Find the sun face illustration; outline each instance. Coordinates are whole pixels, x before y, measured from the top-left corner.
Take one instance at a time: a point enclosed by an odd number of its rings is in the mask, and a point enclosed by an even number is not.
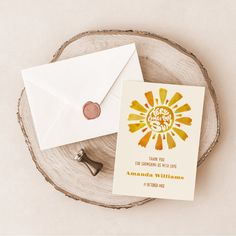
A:
[[[154,98],[152,91],[145,92],[145,96],[147,101],[144,105],[140,104],[137,100],[133,100],[130,106],[137,113],[132,113],[128,115],[128,120],[131,124],[128,124],[130,133],[134,133],[141,130],[144,134],[137,144],[143,147],[146,147],[150,140],[150,139],[154,141],[156,150],[163,150],[164,142],[166,142],[169,150],[176,147],[175,135],[184,141],[188,138],[187,134],[182,128],[182,126],[191,126],[192,121],[191,117],[185,116],[185,113],[191,110],[190,105],[186,103],[180,106],[179,107],[178,103],[183,97],[181,93],[177,92],[170,99],[167,99],[167,95],[168,91],[164,88],[159,88],[159,97]]]

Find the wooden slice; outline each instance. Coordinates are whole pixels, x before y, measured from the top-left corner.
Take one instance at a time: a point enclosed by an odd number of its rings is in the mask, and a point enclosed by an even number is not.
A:
[[[160,36],[146,32],[132,31],[106,30],[104,31],[92,31],[79,34],[64,43],[56,52],[51,62],[106,49],[135,42],[137,47],[138,52],[145,81],[177,84],[205,86],[206,90],[199,157],[198,166],[204,161],[217,142],[219,135],[219,118],[215,92],[209,78],[206,70],[201,63],[194,55],[175,43]],[[105,136],[52,149],[45,151],[40,151],[37,141],[26,96],[24,89],[19,99],[18,106],[18,120],[25,138],[26,143],[37,168],[49,183],[50,183],[58,190],[70,197],[101,206],[115,208],[126,208],[145,203],[153,199],[112,195],[111,191],[112,187],[113,171],[116,141],[116,134]],[[81,147],[85,149],[88,156],[92,159],[103,163],[105,168],[95,177],[92,176],[84,165],[72,159]]]

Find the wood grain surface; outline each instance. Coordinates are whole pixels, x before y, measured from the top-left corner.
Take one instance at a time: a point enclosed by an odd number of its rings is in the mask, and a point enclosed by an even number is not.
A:
[[[218,107],[215,92],[206,70],[199,60],[191,53],[176,43],[157,35],[148,32],[138,31],[105,30],[103,31],[91,31],[78,34],[64,43],[55,53],[51,62],[102,50],[135,42],[137,49],[145,81],[153,82],[177,84],[204,86],[206,87],[202,127],[200,144],[198,166],[203,162],[217,143],[220,131]],[[18,106],[17,117],[27,145],[33,160],[37,168],[49,183],[57,189],[69,197],[89,203],[101,206],[115,208],[128,208],[137,205],[143,204],[154,199],[113,195],[111,192],[112,187],[113,171],[115,154],[116,138],[116,134],[109,135],[85,141],[59,147],[44,151],[40,151],[37,141],[27,100],[24,88],[18,101]],[[77,162],[73,159],[76,153],[81,147],[85,149],[87,154],[94,160],[102,162],[104,166],[103,170],[95,178],[90,174],[84,165]]]

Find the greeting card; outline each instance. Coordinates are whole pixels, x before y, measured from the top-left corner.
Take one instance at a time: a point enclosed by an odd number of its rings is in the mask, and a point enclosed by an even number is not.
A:
[[[205,87],[163,84],[132,81],[125,81],[123,84],[123,91],[120,115],[120,121],[117,144],[114,176],[113,183],[113,194],[158,198],[189,200],[193,200],[194,194],[195,183],[201,125]]]

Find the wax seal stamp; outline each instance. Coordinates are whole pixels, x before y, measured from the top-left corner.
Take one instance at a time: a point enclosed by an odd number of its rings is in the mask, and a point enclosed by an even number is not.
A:
[[[89,158],[85,152],[84,149],[81,149],[77,154],[74,159],[78,161],[79,162],[83,163],[89,170],[92,175],[95,176],[98,174],[103,167],[103,164],[99,162],[94,161]]]
[[[100,113],[101,113],[101,109],[99,104],[98,103],[94,103],[94,102],[89,101],[85,103],[83,107],[83,112],[84,116],[88,119],[94,119],[98,117],[99,117]]]

